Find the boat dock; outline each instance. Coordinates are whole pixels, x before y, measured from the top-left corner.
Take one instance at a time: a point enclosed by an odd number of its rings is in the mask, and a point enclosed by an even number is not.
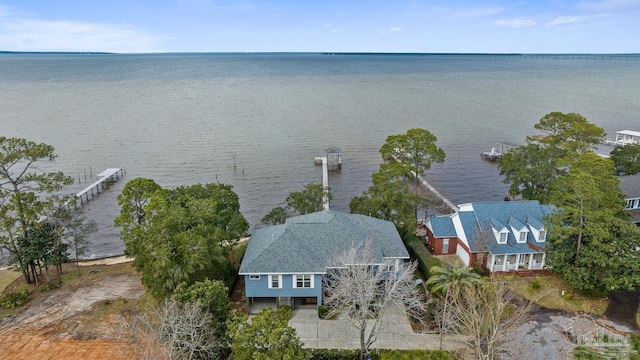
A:
[[[507,152],[513,148],[520,146],[514,143],[506,142],[496,142],[496,147],[492,148],[490,152],[483,152],[480,154],[483,159],[491,161],[496,161],[504,156]]]
[[[640,144],[640,131],[623,130],[621,131],[617,131],[615,140],[604,140],[604,145],[615,146],[620,146]]]
[[[80,206],[92,199],[107,188],[109,184],[119,180],[120,178],[124,177],[124,170],[121,168],[108,168],[97,175],[97,180],[84,189],[79,192],[71,199],[65,204],[70,205],[72,202],[77,208],[77,203],[76,199],[80,201]]]

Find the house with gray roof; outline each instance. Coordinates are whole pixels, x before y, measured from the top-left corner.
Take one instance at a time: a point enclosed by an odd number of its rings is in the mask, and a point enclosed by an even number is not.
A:
[[[285,305],[293,306],[322,304],[322,283],[328,267],[342,265],[335,263],[337,257],[349,249],[366,247],[375,253],[376,264],[372,264],[392,274],[400,269],[403,262],[409,259],[409,255],[393,223],[363,215],[342,213],[331,209],[286,219],[286,223],[254,230],[251,236],[239,270],[239,275],[244,277],[245,285],[245,294],[250,304],[257,302],[268,303],[272,306]]]
[[[509,201],[505,202],[480,202],[458,205],[458,211],[454,214],[430,218],[426,223],[425,243],[435,255],[456,254],[468,266],[478,263],[491,272],[529,270],[539,270],[545,268],[545,249],[547,232],[542,218],[553,210],[550,206],[541,205],[538,201]]]
[[[628,176],[620,176],[620,187],[622,191],[625,195],[625,199],[626,205],[625,209],[633,218],[634,223],[640,226],[640,175],[632,175]]]

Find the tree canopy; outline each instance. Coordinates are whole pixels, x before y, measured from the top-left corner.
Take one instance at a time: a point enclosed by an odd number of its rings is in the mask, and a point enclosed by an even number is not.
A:
[[[553,112],[546,115],[535,125],[536,129],[545,131],[546,135],[526,137],[527,145],[512,149],[499,160],[499,173],[504,176],[503,182],[510,184],[509,194],[513,196],[521,196],[526,199],[547,202],[551,185],[554,180],[568,171],[577,158],[585,153],[596,149],[598,144],[604,139],[605,133],[603,129],[589,122],[581,114]]]
[[[432,163],[444,163],[445,155],[444,151],[436,146],[437,137],[426,129],[418,128],[411,128],[404,134],[391,135],[387,137],[385,144],[380,148],[380,152],[384,160],[389,161],[396,161],[402,165],[407,172],[414,172],[416,177],[423,174],[430,169]]]
[[[611,151],[610,158],[615,164],[615,171],[616,175],[634,175],[640,173],[640,144],[631,144],[623,146],[617,146]]]
[[[535,199],[555,206],[555,210],[545,221],[549,227],[547,253],[547,262],[554,271],[562,275],[568,283],[580,290],[596,289],[609,291],[619,289],[630,289],[640,284],[639,267],[636,254],[640,244],[640,233],[624,210],[625,202],[614,170],[629,168],[623,159],[628,157],[620,149],[611,157],[619,162],[603,158],[593,152],[605,136],[604,130],[589,122],[579,114],[553,112],[544,116],[535,127],[547,132],[547,136],[537,137],[531,136],[527,138],[527,145],[510,150],[499,162],[500,173],[505,176],[504,182],[510,184],[510,194],[514,196],[520,195],[527,199]],[[628,159],[634,160],[633,148]]]
[[[414,203],[418,201],[416,195],[410,191],[409,185],[404,176],[404,168],[396,163],[389,164],[381,164],[380,170],[372,175],[372,185],[360,196],[352,198],[349,205],[351,213],[362,214],[393,222],[398,227],[402,227],[406,224],[415,224]]]
[[[43,143],[38,143],[20,138],[9,138],[0,136],[0,244],[6,246],[13,255],[27,282],[31,281],[26,265],[23,261],[24,255],[18,243],[20,239],[27,241],[30,229],[34,229],[43,217],[53,209],[57,207],[56,198],[47,196],[56,191],[60,190],[65,186],[73,183],[73,178],[69,177],[58,171],[47,172],[37,168],[39,164],[55,162],[56,156],[53,146]]]
[[[173,297],[179,304],[196,303],[209,313],[214,321],[211,325],[219,342],[226,343],[228,342],[227,326],[226,321],[231,318],[232,304],[229,298],[229,288],[221,281],[207,279],[201,282],[196,282],[190,286],[186,283],[182,283],[175,289]]]
[[[262,224],[270,225],[283,224],[288,217],[307,214],[324,210],[324,199],[331,200],[331,194],[329,189],[324,189],[322,185],[309,183],[302,190],[290,193],[286,199],[286,207],[279,206],[274,208],[266,215],[262,219]]]
[[[582,290],[594,289],[613,290],[622,289],[629,290],[640,284],[640,265],[636,256],[640,243],[640,231],[630,220],[629,215],[624,212],[624,196],[619,187],[619,180],[612,175],[614,166],[611,160],[602,158],[590,151],[579,158],[569,172],[553,182],[550,199],[557,209],[549,218],[550,227],[549,235],[548,262],[556,272],[560,272],[572,286]]]
[[[291,311],[289,307],[281,307],[276,310],[269,308],[264,309],[249,322],[243,317],[239,317],[228,324],[233,338],[231,359],[238,360],[269,360],[273,359],[292,360],[306,360],[311,359],[311,353],[302,347],[302,343],[297,336],[295,330],[288,325]]]
[[[431,287],[430,289],[432,293],[443,295],[447,295],[451,292],[458,294],[467,286],[476,286],[480,284],[480,276],[472,271],[470,267],[454,266],[434,266],[429,271],[431,275],[425,284]]]
[[[353,198],[349,205],[351,213],[357,213],[371,216],[394,222],[400,232],[409,231],[416,222],[418,209],[427,207],[428,200],[420,189],[423,185],[418,182],[418,176],[422,175],[431,167],[432,163],[444,163],[445,155],[444,151],[436,146],[437,137],[425,129],[415,128],[409,130],[404,134],[390,135],[379,150],[385,162],[381,164],[378,172],[372,174],[372,185],[359,196]]]
[[[116,224],[122,226],[121,237],[125,245],[125,255],[136,257],[133,266],[142,273],[142,282],[154,297],[161,298],[171,294],[178,284],[185,282],[189,285],[207,279],[223,280],[227,285],[231,284],[234,275],[227,259],[230,250],[245,233],[248,228],[248,224],[240,212],[239,201],[231,186],[223,184],[212,184],[184,186],[169,190],[165,189],[160,190],[148,181],[138,181],[134,178],[132,185],[152,189],[153,193],[131,189],[118,199],[121,204],[121,214],[116,220]],[[145,203],[141,208],[126,206],[133,203]]]

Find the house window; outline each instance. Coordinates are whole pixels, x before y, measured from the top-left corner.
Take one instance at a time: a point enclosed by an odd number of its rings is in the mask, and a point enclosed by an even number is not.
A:
[[[539,241],[542,242],[546,241],[546,230],[540,230],[539,237]]]
[[[260,280],[260,275],[249,275],[249,279],[252,280]]]
[[[505,244],[507,241],[507,239],[508,233],[504,232],[501,232],[500,235],[499,243]]]
[[[395,272],[396,270],[396,265],[395,267],[396,261],[395,259],[385,259],[385,271],[391,272]]]
[[[445,254],[449,252],[449,239],[443,239],[442,253],[446,253]]]
[[[268,284],[268,288],[282,288],[282,275],[269,275]]]
[[[525,231],[521,231],[519,235],[519,240],[518,242],[522,243],[526,242],[527,234],[527,232]]]
[[[313,276],[311,275],[294,275],[294,279],[293,286],[295,288],[313,288]]]

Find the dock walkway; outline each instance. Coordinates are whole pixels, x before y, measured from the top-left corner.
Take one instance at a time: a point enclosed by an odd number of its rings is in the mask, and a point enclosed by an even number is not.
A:
[[[108,168],[97,175],[97,180],[84,189],[77,193],[74,198],[69,200],[66,204],[69,205],[73,203],[77,206],[76,198],[80,200],[80,206],[84,205],[85,202],[87,202],[106,188],[109,184],[118,180],[124,176],[124,170],[121,168]]]

